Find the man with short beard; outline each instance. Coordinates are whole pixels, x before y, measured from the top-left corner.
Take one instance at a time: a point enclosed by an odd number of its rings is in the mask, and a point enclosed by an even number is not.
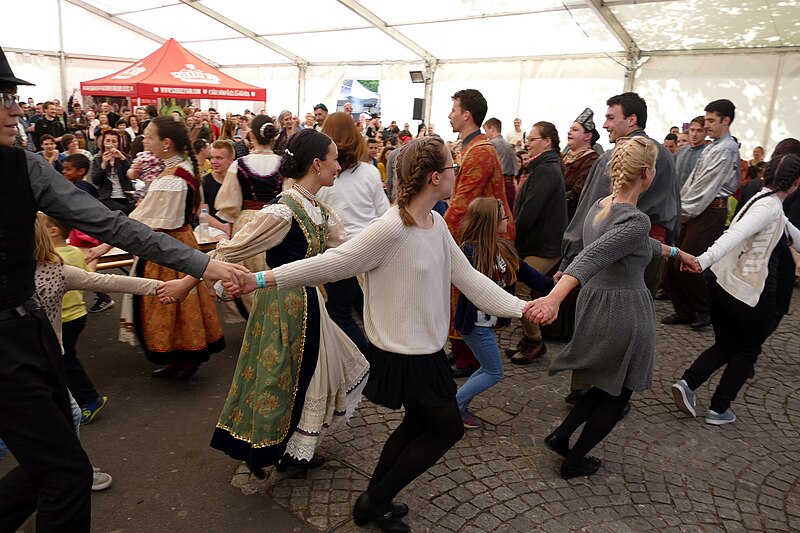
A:
[[[63,136],[66,132],[66,127],[57,118],[57,110],[56,105],[52,102],[48,101],[42,105],[44,114],[41,120],[36,122],[34,130],[34,142],[36,146],[36,151],[41,151],[40,139],[43,135],[48,134],[52,136],[58,146]]]

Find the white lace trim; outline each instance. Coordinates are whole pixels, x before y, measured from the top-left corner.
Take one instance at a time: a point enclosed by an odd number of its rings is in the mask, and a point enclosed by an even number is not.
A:
[[[286,194],[291,194],[293,198],[299,201],[311,219],[316,224],[322,224],[323,221],[320,209],[319,207],[312,204],[307,198],[297,191],[293,189],[289,189],[283,193]]]
[[[279,217],[283,219],[287,222],[292,222],[293,214],[291,208],[284,204],[269,204],[261,208],[260,212],[266,214],[271,214]]]
[[[149,191],[168,191],[179,192],[187,190],[187,185],[185,180],[179,177],[169,176],[163,176],[153,181],[150,186]]]

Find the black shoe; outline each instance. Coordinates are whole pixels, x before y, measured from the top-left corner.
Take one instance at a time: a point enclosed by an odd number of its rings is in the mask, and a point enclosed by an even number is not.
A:
[[[471,367],[461,368],[457,364],[453,363],[450,367],[451,368],[451,372],[454,378],[462,378],[471,376],[475,372]]]
[[[666,316],[661,320],[661,324],[668,325],[685,325],[692,324],[695,320],[691,318],[680,317],[677,313],[673,313]]]
[[[181,369],[177,371],[176,376],[176,380],[186,380],[195,375],[199,368],[200,364],[194,363],[188,363],[183,365],[182,365]]]
[[[297,459],[285,453],[276,465],[276,470],[279,472],[284,472],[290,467],[304,469],[308,470],[322,466],[325,462],[325,458],[315,454],[310,460],[302,459]]]
[[[631,409],[631,405],[630,401],[625,404],[625,405],[620,416],[620,420],[624,419],[630,411]]]
[[[562,456],[566,458],[569,453],[569,441],[560,437],[556,433],[552,433],[544,439],[544,442],[548,448]]]
[[[577,390],[571,390],[569,394],[564,399],[565,403],[571,405],[575,405],[580,398],[585,394],[586,390],[581,389]]]
[[[262,480],[266,479],[266,474],[264,469],[259,467],[254,466],[249,463],[246,464],[251,472],[257,479]]]
[[[156,370],[151,373],[151,377],[156,378],[165,378],[174,376],[178,373],[178,369],[177,365],[170,364]]]
[[[353,519],[356,525],[361,526],[365,526],[371,521],[382,531],[390,533],[408,533],[410,530],[409,526],[394,514],[394,506],[391,504],[386,504],[382,510],[372,503],[365,491],[357,500],[353,509]]]
[[[706,314],[698,314],[695,319],[691,322],[690,327],[694,329],[701,329],[706,327],[710,325],[711,321],[709,316],[706,312]]]
[[[566,460],[562,465],[560,473],[561,473],[562,478],[567,479],[584,476],[589,476],[595,474],[599,469],[601,465],[601,460],[594,457],[583,457],[574,465],[569,465]]]
[[[405,517],[408,513],[409,509],[408,505],[401,503],[392,503],[392,511],[393,515],[397,518],[401,518]]]
[[[671,300],[671,297],[662,289],[656,293],[656,294],[654,298],[655,300],[660,301],[664,301]]]

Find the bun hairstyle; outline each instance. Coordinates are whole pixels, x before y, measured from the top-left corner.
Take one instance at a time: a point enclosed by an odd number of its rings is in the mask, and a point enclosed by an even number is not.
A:
[[[292,136],[289,140],[281,162],[279,172],[282,177],[298,179],[306,175],[314,159],[326,160],[329,148],[333,141],[330,137],[311,128],[307,128]]]
[[[256,143],[263,146],[271,146],[278,134],[278,130],[268,115],[260,115],[251,121],[250,129]]]
[[[194,153],[186,124],[180,117],[166,116],[161,116],[151,120],[151,123],[155,129],[160,140],[171,139],[177,152],[182,154],[190,159],[193,167],[194,187],[193,201],[195,212],[199,207],[200,203],[199,182],[199,167]]]
[[[416,226],[415,220],[407,210],[408,204],[427,184],[430,173],[442,168],[446,165],[448,151],[442,139],[437,136],[418,138],[400,148],[396,158],[396,197],[400,217],[405,226]]]
[[[638,136],[636,137],[624,137],[617,140],[609,165],[611,181],[611,202],[598,213],[595,220],[605,218],[609,213],[614,199],[624,187],[629,186],[642,178],[642,173],[645,169],[654,167],[658,154],[658,149],[655,143],[647,137]]]

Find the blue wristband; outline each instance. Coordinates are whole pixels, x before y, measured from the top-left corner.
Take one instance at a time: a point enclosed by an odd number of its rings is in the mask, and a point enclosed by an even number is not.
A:
[[[266,288],[267,284],[264,273],[260,271],[260,272],[255,273],[257,284],[257,288]]]
[[[669,257],[672,258],[677,256],[679,251],[678,247],[672,246],[670,250]]]

